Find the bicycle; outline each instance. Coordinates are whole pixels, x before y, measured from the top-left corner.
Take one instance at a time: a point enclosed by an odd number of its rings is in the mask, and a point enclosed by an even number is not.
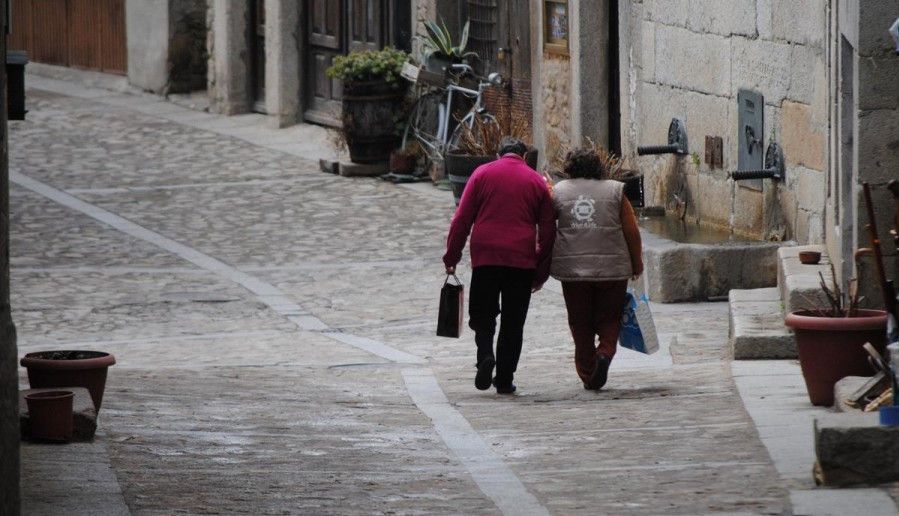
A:
[[[487,88],[500,85],[502,81],[501,74],[494,72],[489,74],[486,78],[477,76],[471,66],[464,64],[451,64],[449,72],[442,82],[438,82],[436,74],[419,69],[415,75],[414,81],[419,88],[418,98],[413,105],[402,141],[403,147],[413,138],[418,141],[426,156],[432,163],[442,161],[446,152],[456,147],[463,127],[472,128],[478,117],[494,120],[493,116],[488,113],[484,104],[483,95]],[[473,99],[473,106],[453,125],[454,94]],[[478,81],[477,89],[466,88],[458,83],[465,76],[475,77]]]

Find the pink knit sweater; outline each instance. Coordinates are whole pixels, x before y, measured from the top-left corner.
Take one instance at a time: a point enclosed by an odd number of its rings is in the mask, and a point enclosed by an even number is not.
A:
[[[446,266],[455,267],[460,260],[467,238],[471,232],[470,250],[473,267],[488,265],[497,265],[536,270],[534,286],[541,286],[549,276],[549,264],[555,236],[555,215],[549,191],[544,179],[528,166],[520,156],[508,154],[495,161],[481,166],[470,177],[451,224],[447,241],[447,250],[443,260]]]

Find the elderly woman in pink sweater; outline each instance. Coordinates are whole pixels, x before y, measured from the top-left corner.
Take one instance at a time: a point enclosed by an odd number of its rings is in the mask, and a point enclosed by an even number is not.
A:
[[[521,141],[507,137],[500,143],[497,160],[477,168],[469,179],[450,227],[444,263],[448,274],[454,273],[467,239],[471,232],[470,250],[473,269],[469,297],[470,326],[475,332],[477,351],[475,385],[478,390],[487,390],[492,383],[499,394],[511,394],[516,390],[513,379],[522,348],[523,332],[531,294],[541,288],[549,274],[549,261],[555,235],[555,216],[548,188],[543,178],[525,163],[524,158],[527,148]],[[493,343],[497,317],[501,314],[495,357]],[[497,375],[491,379],[495,365]]]

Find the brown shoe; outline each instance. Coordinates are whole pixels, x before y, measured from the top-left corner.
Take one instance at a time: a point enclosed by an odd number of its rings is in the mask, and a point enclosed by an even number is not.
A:
[[[595,360],[594,370],[588,382],[585,383],[585,388],[592,390],[599,390],[607,383],[608,371],[610,364],[610,360],[602,354],[598,354]]]

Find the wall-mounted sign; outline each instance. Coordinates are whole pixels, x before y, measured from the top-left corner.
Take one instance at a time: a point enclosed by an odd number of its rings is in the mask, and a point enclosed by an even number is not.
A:
[[[548,52],[566,55],[569,55],[569,8],[567,0],[544,0],[544,50]]]

